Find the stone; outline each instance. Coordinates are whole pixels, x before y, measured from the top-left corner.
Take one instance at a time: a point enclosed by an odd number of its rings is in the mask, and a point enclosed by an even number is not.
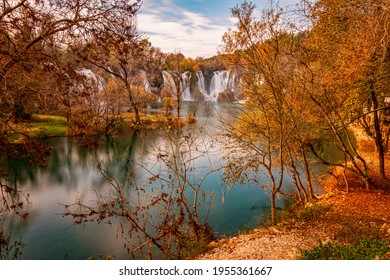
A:
[[[272,227],[272,231],[275,233],[280,233],[280,230],[276,229],[278,228]]]

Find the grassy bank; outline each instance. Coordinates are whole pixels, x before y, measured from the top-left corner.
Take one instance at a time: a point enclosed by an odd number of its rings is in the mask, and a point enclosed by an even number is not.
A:
[[[54,115],[47,115],[37,114],[32,116],[32,120],[29,125],[32,130],[30,136],[38,138],[41,137],[47,137],[54,136],[58,137],[63,136],[68,136],[68,127],[66,118],[62,116]]]
[[[8,138],[10,143],[21,143],[29,138],[61,137],[66,136],[70,136],[71,133],[69,127],[66,117],[57,115],[33,114],[30,121],[14,123],[10,125],[10,128],[8,132]],[[157,114],[149,115],[140,113],[141,124],[135,124],[134,117],[134,113],[125,113],[114,118],[116,118],[114,130],[125,127],[132,129],[138,128],[153,129],[157,129],[163,126],[174,127],[179,127],[197,122],[195,118],[190,116],[184,119],[173,116],[168,116],[164,114]],[[88,124],[86,124],[85,128],[76,130],[77,131],[81,130],[83,135],[90,135],[97,134],[105,130],[105,124],[115,117],[108,116],[101,119],[98,126],[92,126],[92,121]]]
[[[24,141],[29,138],[59,137],[68,135],[68,127],[66,118],[62,116],[57,115],[53,115],[33,114],[30,122],[22,122],[14,123],[10,125],[11,129],[8,133],[10,143],[20,143]]]

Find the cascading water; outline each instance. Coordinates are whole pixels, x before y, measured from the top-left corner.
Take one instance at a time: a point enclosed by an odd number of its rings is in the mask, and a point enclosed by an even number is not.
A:
[[[181,99],[184,101],[193,101],[191,96],[190,83],[191,78],[191,74],[190,72],[186,72],[181,75],[180,85]]]
[[[228,72],[226,71],[217,71],[213,73],[212,80],[211,79],[209,94],[211,101],[217,101],[219,93],[224,91],[227,89],[228,79]]]
[[[235,91],[236,81],[236,75],[234,71],[228,70],[213,71],[210,81],[210,76],[205,77],[202,71],[196,71],[197,84],[191,83],[193,72],[188,71],[179,75],[166,71],[162,71],[164,89],[171,97],[176,98],[179,94],[182,101],[192,101],[199,100],[199,95],[194,94],[195,90],[198,90],[205,101],[210,101],[215,102],[219,100],[220,93],[229,90],[233,92]],[[87,87],[93,90],[97,93],[103,91],[106,83],[104,79],[96,74],[90,69],[83,68],[83,69],[77,71],[78,75],[86,77],[86,82],[76,85],[77,90],[82,91]],[[140,74],[144,89],[151,94],[152,91],[151,86],[148,80],[147,73],[141,69]]]
[[[82,68],[82,69],[76,71],[77,74],[81,76],[85,77],[86,80],[85,83],[79,84],[76,86],[79,91],[82,91],[87,87],[94,90],[94,91],[99,92],[103,91],[103,90],[105,86],[105,81],[102,77],[98,76],[91,70],[86,68]]]
[[[162,73],[163,77],[164,89],[172,94],[172,96],[176,96],[177,94],[177,90],[175,82],[173,76],[167,71],[163,71]]]
[[[197,85],[199,90],[202,94],[204,97],[205,101],[210,101],[210,97],[207,88],[206,90],[205,79],[202,71],[197,71],[197,76],[198,80]]]
[[[171,94],[172,97],[176,98],[179,96],[182,101],[193,101],[191,95],[190,82],[192,74],[188,71],[180,75],[180,78],[176,75],[167,71],[163,71],[163,75],[164,89]],[[177,82],[178,80],[178,84],[177,86]],[[178,91],[179,88],[179,93]]]
[[[234,72],[229,70],[222,70],[220,71],[215,71],[212,76],[211,81],[209,86],[207,86],[206,79],[202,71],[196,71],[197,81],[196,87],[202,95],[205,101],[211,101],[215,102],[218,101],[220,93],[228,90],[235,91],[235,82],[236,76]],[[177,90],[179,89],[180,96],[181,100],[186,101],[193,101],[197,99],[193,96],[194,88],[191,88],[191,84],[192,72],[186,72],[180,75],[180,78],[174,74],[167,71],[163,71],[164,90],[170,92],[172,97],[177,97],[178,93]]]
[[[141,70],[140,73],[142,80],[143,86],[146,92],[150,93],[152,92],[150,84],[147,78],[147,74],[145,70]]]
[[[214,72],[211,80],[209,89],[207,91],[205,79],[203,73],[200,71],[197,72],[198,80],[198,86],[199,90],[203,95],[206,101],[214,101],[214,102],[218,101],[219,95],[220,93],[229,89],[234,91],[235,87],[235,73],[229,70],[223,70],[219,71]]]

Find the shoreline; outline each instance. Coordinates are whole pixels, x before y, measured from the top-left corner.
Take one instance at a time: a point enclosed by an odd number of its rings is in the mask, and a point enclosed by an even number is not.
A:
[[[318,200],[297,211],[292,211],[275,226],[262,226],[253,230],[248,234],[241,234],[228,238],[224,238],[209,244],[211,250],[201,255],[197,259],[204,260],[293,260],[302,259],[303,250],[309,250],[321,244],[337,244],[341,246],[347,246],[354,242],[353,237],[359,238],[372,237],[390,244],[390,189],[368,190],[354,186],[351,182],[349,192],[334,177],[331,176],[321,184],[325,194]],[[353,128],[353,132],[356,138],[359,151],[367,156],[369,165],[375,167],[376,161],[372,141],[361,130]],[[390,260],[390,251],[382,258]],[[386,162],[390,164],[388,156]]]
[[[375,231],[382,235],[383,239],[390,243],[390,194],[376,191],[351,191],[350,193],[342,192],[335,192],[322,200],[308,206],[304,209],[318,209],[311,212],[307,217],[298,215],[290,217],[272,227],[263,226],[253,230],[250,234],[243,234],[233,237],[219,240],[210,244],[211,250],[199,256],[199,260],[258,260],[262,259],[273,260],[294,260],[301,259],[301,250],[311,249],[320,243],[325,244],[329,242],[347,245],[349,240],[343,240],[343,233],[350,231],[351,232],[361,229]]]

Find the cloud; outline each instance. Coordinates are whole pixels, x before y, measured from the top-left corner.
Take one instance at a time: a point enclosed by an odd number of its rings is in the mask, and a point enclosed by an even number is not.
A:
[[[215,55],[218,47],[221,43],[221,39],[229,24],[231,25],[229,18],[221,19],[211,18],[204,14],[188,10],[177,6],[171,0],[155,1],[145,1],[138,18],[138,27],[141,33],[143,33],[149,38],[153,45],[160,48],[165,52],[170,52],[181,51],[185,56],[195,57],[200,56],[209,57]]]
[[[185,55],[191,57],[203,56],[208,57],[216,55],[218,47],[222,45],[221,41],[223,34],[227,31],[228,27],[232,27],[237,21],[230,17],[230,8],[242,3],[245,0],[215,0],[211,1],[199,0],[144,0],[138,19],[138,25],[140,32],[147,36],[154,46],[158,47],[165,52],[181,52]],[[258,9],[256,9],[254,15],[259,18],[262,9],[266,5],[267,1],[260,1]],[[300,0],[280,0],[281,6],[297,4]]]

